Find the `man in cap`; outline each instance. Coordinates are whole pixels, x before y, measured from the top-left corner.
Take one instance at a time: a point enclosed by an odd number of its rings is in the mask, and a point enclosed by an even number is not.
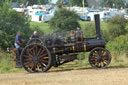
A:
[[[33,31],[35,32],[31,35],[30,39],[34,38],[38,38],[38,32],[37,31]]]

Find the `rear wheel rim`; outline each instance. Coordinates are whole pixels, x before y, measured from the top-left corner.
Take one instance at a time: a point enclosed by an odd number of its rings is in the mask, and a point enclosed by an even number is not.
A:
[[[23,51],[21,55],[21,61],[23,68],[27,71],[32,73],[39,72],[44,72],[48,70],[50,68],[51,64],[51,55],[47,48],[45,46],[38,44],[33,44],[26,46],[26,47]]]

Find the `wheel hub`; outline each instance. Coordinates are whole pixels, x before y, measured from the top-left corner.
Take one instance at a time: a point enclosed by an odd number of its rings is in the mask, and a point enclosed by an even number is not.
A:
[[[33,62],[37,64],[39,61],[39,60],[38,56],[33,56],[32,58]]]
[[[98,56],[97,59],[98,62],[101,62],[102,60],[102,56]]]

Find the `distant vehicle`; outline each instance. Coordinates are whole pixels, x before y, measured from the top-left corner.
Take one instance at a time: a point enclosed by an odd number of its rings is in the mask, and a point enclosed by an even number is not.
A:
[[[124,17],[126,19],[128,19],[128,15],[125,14]]]
[[[47,15],[42,16],[42,21],[44,22],[48,22],[50,20],[52,20],[50,19],[54,17],[55,16],[51,14],[47,14]]]
[[[19,3],[15,2],[12,3],[12,8],[21,8]]]
[[[90,21],[91,20],[90,16],[81,16],[80,19],[82,21]]]

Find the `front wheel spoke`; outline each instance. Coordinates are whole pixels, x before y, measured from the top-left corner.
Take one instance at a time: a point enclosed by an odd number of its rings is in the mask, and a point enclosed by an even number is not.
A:
[[[106,58],[103,58],[103,61],[108,61],[110,59]]]
[[[102,55],[101,55],[102,57],[105,53],[105,51],[102,51]]]
[[[89,59],[92,61],[93,60],[97,60],[95,59]]]
[[[99,68],[101,68],[101,62],[99,62],[98,65]]]
[[[98,53],[99,56],[101,56],[101,50],[99,50]]]
[[[109,58],[109,55],[105,55],[107,56],[103,56],[103,58]]]
[[[104,62],[102,62],[104,67],[105,65],[106,67],[106,63]]]
[[[96,61],[98,59],[89,59],[92,61]]]
[[[94,65],[95,66],[97,67],[97,64],[99,63],[95,62]]]
[[[92,58],[97,59],[97,56],[93,56]]]
[[[104,60],[104,61],[107,65],[108,61],[108,60]]]
[[[98,54],[94,52],[92,55],[95,56],[100,56]]]
[[[107,55],[107,53],[104,53],[103,57],[106,57]]]
[[[102,63],[102,67],[106,66],[106,65],[103,61]]]
[[[103,62],[100,62],[101,67],[103,67]]]
[[[94,64],[95,64],[95,61],[92,61],[89,63]]]

